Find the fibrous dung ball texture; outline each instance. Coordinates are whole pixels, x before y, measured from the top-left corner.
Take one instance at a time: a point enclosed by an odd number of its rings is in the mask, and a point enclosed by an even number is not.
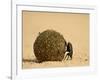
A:
[[[45,61],[61,61],[62,60],[64,56],[64,52],[65,48],[64,49],[65,43],[65,39],[64,38],[60,33],[53,30],[47,30],[43,32],[39,34],[39,35],[36,39],[33,46],[35,57],[36,55],[37,60],[42,62]]]

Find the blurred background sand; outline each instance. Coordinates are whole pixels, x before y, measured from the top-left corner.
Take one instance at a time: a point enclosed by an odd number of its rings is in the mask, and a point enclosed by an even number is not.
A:
[[[23,11],[23,42],[23,60],[32,60],[36,59],[36,58],[34,54],[33,48],[33,44],[36,38],[39,34],[39,32],[42,32],[47,29],[51,29],[55,30],[63,35],[67,42],[70,41],[72,43],[73,47],[73,58],[72,60],[62,61],[60,62],[56,61],[52,62],[50,61],[41,63],[37,63],[33,61],[23,61],[23,69],[37,68],[58,67],[78,66],[88,66],[89,64],[89,33],[89,14],[69,13],[61,13],[39,12]]]

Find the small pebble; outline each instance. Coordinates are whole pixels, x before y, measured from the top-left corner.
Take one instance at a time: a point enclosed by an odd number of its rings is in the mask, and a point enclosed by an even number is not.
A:
[[[85,59],[85,61],[88,61],[88,59]]]

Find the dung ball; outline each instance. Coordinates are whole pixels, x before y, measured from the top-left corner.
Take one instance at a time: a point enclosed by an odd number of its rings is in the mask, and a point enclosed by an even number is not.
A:
[[[54,30],[46,30],[42,32],[37,36],[37,37],[33,45],[34,53],[38,61],[42,62],[45,61],[61,61],[62,60],[64,56],[65,44],[65,40],[63,36],[64,35],[62,35],[58,32],[57,32]]]

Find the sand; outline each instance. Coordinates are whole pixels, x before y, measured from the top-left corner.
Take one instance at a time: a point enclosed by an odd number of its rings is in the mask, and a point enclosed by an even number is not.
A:
[[[83,59],[82,57],[78,57],[77,55],[75,56],[74,56],[72,60],[68,60],[58,61],[49,61],[40,63],[36,63],[33,59],[33,61],[23,61],[23,69],[27,69],[38,68],[47,68],[60,67],[77,67],[81,66],[79,67],[84,66],[89,66],[89,62],[88,57],[84,55]]]
[[[23,12],[23,44],[23,59],[26,60],[30,60],[28,61],[23,61],[23,69],[40,68],[57,67],[70,67],[85,66],[89,66],[89,34],[89,14],[70,13],[57,13],[41,12],[24,11]],[[65,60],[58,62],[60,61],[49,61],[41,63],[37,63],[34,61],[36,58],[34,54],[33,45],[36,38],[39,34],[39,32],[42,32],[47,29],[51,29],[55,30],[63,35],[67,42],[70,41],[72,43],[73,47],[73,59],[71,60]]]

